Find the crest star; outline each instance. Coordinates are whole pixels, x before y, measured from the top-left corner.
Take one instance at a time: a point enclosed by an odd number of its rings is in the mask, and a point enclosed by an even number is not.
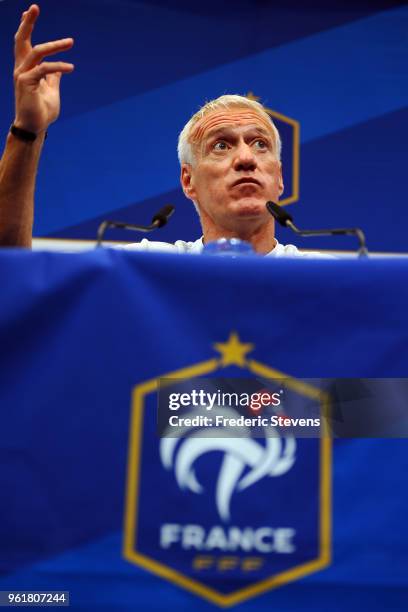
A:
[[[231,364],[241,366],[241,367],[245,366],[246,358],[247,353],[253,350],[254,346],[252,343],[242,343],[237,333],[232,331],[227,341],[223,343],[216,343],[212,346],[221,354],[221,365],[226,366]]]
[[[259,101],[260,100],[260,96],[257,96],[251,91],[247,93],[246,97],[251,100],[255,101]]]

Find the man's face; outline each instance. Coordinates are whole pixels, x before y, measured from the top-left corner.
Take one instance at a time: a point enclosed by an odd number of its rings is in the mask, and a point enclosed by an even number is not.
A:
[[[185,194],[198,204],[202,220],[206,219],[221,228],[233,229],[244,221],[255,220],[262,222],[269,216],[264,204],[269,200],[277,202],[283,190],[281,167],[276,154],[277,148],[274,134],[268,120],[249,108],[233,109],[215,111],[207,115],[197,123],[192,133],[193,148],[196,160],[194,165],[183,164],[181,178]]]

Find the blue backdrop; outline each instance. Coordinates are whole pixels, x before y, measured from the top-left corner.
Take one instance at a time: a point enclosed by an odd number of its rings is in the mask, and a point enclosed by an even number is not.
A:
[[[193,207],[181,194],[176,149],[176,137],[188,118],[204,101],[224,93],[254,93],[273,110],[300,123],[300,199],[289,207],[301,226],[361,225],[367,232],[369,246],[376,251],[407,251],[407,242],[404,227],[407,124],[408,12],[405,3],[391,0],[312,2],[239,0],[222,5],[218,2],[103,0],[44,0],[41,4],[42,13],[35,34],[35,43],[69,35],[75,38],[75,47],[66,57],[76,65],[75,73],[64,78],[62,86],[63,107],[60,121],[51,128],[43,156],[37,195],[36,236],[94,237],[99,220],[110,217],[148,222],[156,209],[169,201],[177,206],[177,213],[162,239],[195,239],[201,233]],[[26,2],[7,0],[0,3],[0,59],[3,67],[0,76],[0,126],[5,134],[13,116],[12,91],[12,37]],[[291,195],[292,140],[284,133],[286,197]],[[341,238],[329,244],[335,248],[352,248],[352,241]],[[329,247],[327,240],[297,242],[302,246]],[[293,237],[280,234],[281,241],[288,242]]]

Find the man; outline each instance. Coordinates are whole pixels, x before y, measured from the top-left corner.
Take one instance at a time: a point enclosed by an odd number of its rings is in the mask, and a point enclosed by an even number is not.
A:
[[[222,96],[206,105],[190,119],[180,134],[178,150],[181,167],[181,184],[186,197],[193,201],[199,214],[204,237],[193,243],[178,241],[173,245],[145,240],[128,248],[185,252],[196,252],[202,250],[203,244],[222,238],[239,238],[250,243],[256,252],[276,256],[297,256],[302,255],[293,245],[281,246],[274,237],[274,221],[265,208],[266,201],[271,200],[277,202],[283,191],[283,184],[280,157],[281,145],[279,135],[269,116],[260,104],[240,96]],[[15,119],[7,140],[0,166],[0,245],[30,247],[32,233],[35,180],[40,155],[48,127],[59,116],[60,104],[59,88],[61,76],[72,71],[74,67],[71,63],[42,61],[53,54],[68,50],[73,46],[73,39],[69,38],[32,46],[31,35],[39,13],[38,5],[33,5],[23,14],[15,39]]]

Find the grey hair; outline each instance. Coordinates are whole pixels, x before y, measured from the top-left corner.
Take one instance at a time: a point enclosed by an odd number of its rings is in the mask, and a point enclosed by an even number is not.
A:
[[[187,163],[194,166],[195,159],[191,141],[190,140],[191,132],[198,121],[209,113],[219,110],[247,107],[254,111],[265,119],[270,123],[275,138],[276,154],[277,160],[280,161],[282,144],[279,133],[270,116],[259,102],[240,95],[223,95],[204,104],[190,119],[179,134],[178,143],[178,156],[180,164]]]

